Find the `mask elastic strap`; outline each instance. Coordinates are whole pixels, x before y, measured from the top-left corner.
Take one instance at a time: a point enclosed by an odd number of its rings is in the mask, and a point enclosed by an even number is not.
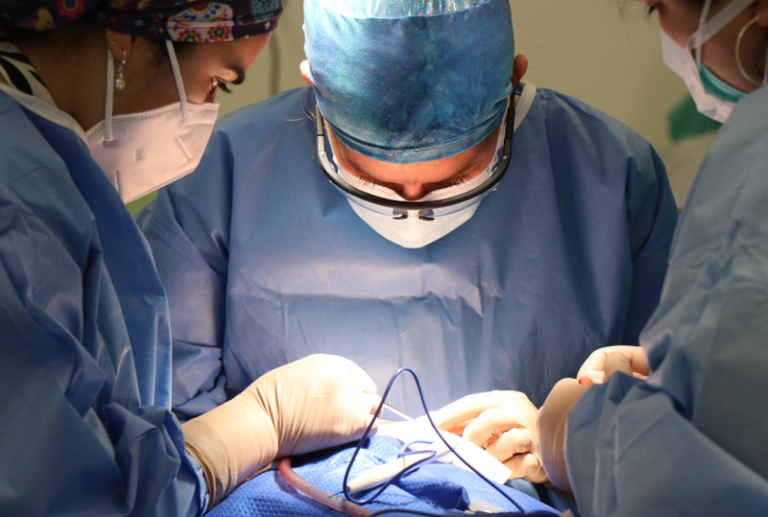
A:
[[[182,110],[182,118],[186,119],[189,113],[187,100],[184,88],[177,57],[172,41],[166,40],[166,44],[173,73]]]
[[[108,143],[114,142],[112,120],[114,89],[114,59],[111,50],[107,49],[107,70],[106,93],[105,116],[105,132],[104,145],[108,147]]]
[[[697,66],[701,69],[702,55],[702,48],[705,42],[710,39],[755,1],[756,0],[734,0],[730,3],[709,21],[706,20],[709,14],[712,0],[706,0],[701,15],[698,29],[690,38],[686,46],[689,50],[695,49]]]

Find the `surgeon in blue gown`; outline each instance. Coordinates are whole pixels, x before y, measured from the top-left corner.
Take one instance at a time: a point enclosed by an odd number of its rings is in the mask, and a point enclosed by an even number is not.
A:
[[[591,385],[599,372],[609,379],[588,389],[571,378],[558,383],[542,408],[539,419],[543,451],[565,451],[543,459],[551,481],[562,489],[574,491],[581,516],[767,515],[768,511],[768,411],[764,400],[768,387],[768,101],[766,57],[768,46],[768,2],[745,0],[721,1],[649,0],[645,3],[659,14],[665,62],[684,79],[700,112],[724,123],[694,181],[677,227],[660,305],[641,334],[641,347],[599,350],[582,366],[581,382]]]
[[[327,352],[353,359],[382,387],[398,367],[409,366],[420,375],[429,405],[437,407],[471,392],[495,389],[520,389],[538,406],[558,379],[575,373],[592,351],[609,344],[637,344],[638,334],[658,302],[677,212],[662,163],[648,142],[620,122],[568,96],[523,82],[526,59],[516,59],[508,0],[477,0],[459,3],[306,0],[304,7],[307,63],[301,68],[313,87],[289,91],[229,115],[218,124],[197,172],[161,191],[156,201],[138,216],[149,241],[168,297],[173,325],[174,383],[173,408],[190,417],[221,404],[264,372],[310,353]],[[389,401],[414,416],[423,410],[412,387],[400,385]],[[457,210],[435,208],[433,217],[410,208],[414,204],[463,196],[471,196]],[[513,138],[507,173],[485,197],[472,195],[490,184],[504,159],[505,135]],[[319,162],[316,107],[324,120],[326,166]],[[446,178],[447,171],[469,157],[466,169]]]
[[[253,472],[277,456],[334,446],[360,436],[377,398],[372,380],[347,359],[316,355],[269,373],[247,388],[245,395],[181,426],[171,410],[171,348],[168,306],[148,245],[123,203],[195,169],[216,119],[215,91],[226,82],[238,82],[266,43],[282,9],[281,2],[222,1],[208,5],[176,0],[145,2],[73,1],[1,1],[0,6],[0,347],[0,516],[176,516],[201,514]],[[269,393],[290,390],[292,399],[277,401]],[[206,42],[174,46],[177,40]],[[257,402],[252,400],[254,391],[265,393]]]

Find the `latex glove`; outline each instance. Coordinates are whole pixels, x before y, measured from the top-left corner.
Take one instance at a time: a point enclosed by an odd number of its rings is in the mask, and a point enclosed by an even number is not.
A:
[[[649,374],[649,367],[646,355],[641,347],[620,345],[600,348],[592,353],[582,365],[577,375],[578,383],[587,386],[604,383],[615,371],[620,371],[644,380]]]
[[[234,399],[182,425],[187,450],[200,464],[207,479],[211,508],[254,472],[278,458],[328,448],[359,439],[370,422],[380,401],[374,382],[358,365],[344,358],[327,355],[313,355],[268,372],[258,379]]]
[[[525,394],[513,391],[490,391],[466,396],[430,414],[438,428],[455,434],[459,434],[476,445],[483,448],[506,466],[512,473],[511,478],[523,477],[533,482],[542,482],[547,479],[539,458],[537,448],[537,417],[538,411]]]
[[[542,464],[551,485],[560,490],[567,499],[573,493],[567,473],[564,451],[567,417],[571,410],[588,388],[572,378],[567,378],[561,380],[554,386],[540,410],[538,416],[538,443]]]
[[[541,456],[541,461],[550,483],[556,488],[568,495],[573,493],[566,468],[565,457],[565,426],[569,414],[581,397],[590,388],[580,384],[574,379],[560,379],[550,393],[539,411],[538,425],[539,433],[539,448]]]

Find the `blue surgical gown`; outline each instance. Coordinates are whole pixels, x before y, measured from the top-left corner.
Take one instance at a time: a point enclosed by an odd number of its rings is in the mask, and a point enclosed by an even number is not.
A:
[[[96,515],[101,516],[170,516],[194,514],[206,503],[207,491],[197,464],[185,454],[183,433],[170,408],[171,374],[171,346],[167,303],[147,245],[113,186],[90,156],[87,146],[70,127],[75,120],[46,105],[31,112],[0,90],[0,395],[0,516]]]
[[[421,249],[405,249],[381,237],[353,212],[345,197],[324,177],[317,159],[313,113],[315,102],[311,89],[294,90],[238,111],[219,123],[197,172],[161,191],[155,203],[140,214],[140,224],[151,245],[170,302],[174,349],[174,409],[192,416],[209,409],[271,369],[311,353],[324,352],[349,357],[370,374],[381,391],[397,367],[410,366],[420,375],[430,407],[436,408],[469,393],[493,389],[519,389],[540,405],[557,379],[575,374],[583,361],[594,349],[610,344],[637,343],[638,334],[658,302],[677,213],[662,164],[649,143],[621,123],[569,97],[527,84],[517,108],[522,122],[515,133],[510,168],[497,190],[482,202],[471,220],[441,239]],[[398,383],[391,404],[415,415],[422,410],[414,387]]]
[[[674,240],[660,305],[640,337],[653,372],[645,383],[620,374],[589,390],[569,414],[566,448],[568,471],[582,516],[649,516],[709,515],[768,516],[768,288],[768,88],[763,88],[743,98],[717,136],[692,186]]]

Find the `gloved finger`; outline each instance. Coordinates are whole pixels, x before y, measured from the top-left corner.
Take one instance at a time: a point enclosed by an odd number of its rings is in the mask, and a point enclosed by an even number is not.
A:
[[[442,427],[438,425],[438,428],[453,434],[459,435],[463,435],[466,428],[469,424],[473,422],[473,419],[472,419],[462,422],[451,427],[444,426]]]
[[[349,373],[354,376],[358,383],[359,387],[364,393],[375,394],[378,390],[376,385],[372,378],[361,368],[357,365],[353,363],[354,368]]]
[[[535,443],[529,430],[524,428],[514,428],[502,434],[497,440],[486,445],[486,451],[499,461],[503,463],[511,459],[516,455],[530,453],[535,451]]]
[[[438,411],[431,411],[430,416],[437,427],[441,430],[453,434],[462,435],[466,426],[474,420],[472,419],[457,423],[449,427],[444,424],[444,420]],[[417,423],[418,423],[431,427],[431,425],[425,414],[416,418]]]
[[[495,390],[495,391],[471,394],[451,403],[437,411],[431,413],[434,422],[441,429],[446,430],[455,427],[464,427],[472,420],[485,411],[494,408],[502,408],[517,404],[523,401],[530,403],[526,396],[520,392]]]
[[[361,435],[356,438],[359,439],[364,431],[368,427],[373,420],[373,425],[370,432],[369,437],[377,433],[379,427],[380,421],[376,416],[371,414],[366,419],[360,434]]]
[[[358,418],[354,431],[354,438],[357,439],[361,437],[364,431],[371,422],[375,421],[371,433],[373,435],[378,427],[378,417],[376,411],[381,401],[380,395],[364,393],[355,399],[356,404],[353,408],[349,408],[354,411]]]
[[[377,388],[375,383],[371,377],[358,365],[349,359],[338,356],[326,356],[333,359],[332,363],[327,366],[340,374],[347,374],[350,379],[354,379],[361,390],[366,393],[377,393]]]
[[[620,345],[618,346],[610,346],[601,348],[593,352],[582,365],[577,375],[577,380],[581,381],[582,377],[586,376],[588,372],[601,372],[605,370],[605,362],[609,354],[616,352],[620,352],[624,354],[629,361],[633,371],[645,375],[649,375],[649,368],[645,354],[641,347],[635,346]]]
[[[535,454],[530,453],[517,455],[503,464],[512,472],[510,479],[519,478],[524,478],[534,483],[541,483],[547,480],[547,476],[539,457]]]
[[[439,410],[431,412],[430,415],[435,424],[439,429],[453,432],[464,427],[483,411],[484,407],[482,400],[481,394],[473,394],[464,397],[445,406]]]
[[[381,398],[378,394],[364,393],[361,396],[363,401],[361,404],[364,411],[367,406],[369,411],[365,411],[366,419],[368,415],[378,418],[381,416],[376,414],[376,412],[381,402]]]
[[[588,372],[599,372],[604,370],[604,363],[608,353],[610,352],[606,351],[615,348],[613,347],[603,347],[591,353],[581,366],[576,376],[577,380],[581,381],[581,378]]]
[[[607,357],[605,363],[605,371],[606,381],[614,372],[622,372],[628,375],[633,375],[632,367],[630,361],[627,356],[620,352],[612,352]]]
[[[376,384],[361,368],[360,372],[364,375],[357,375],[356,378],[357,384],[357,388],[362,392],[368,394],[376,394],[378,390]]]
[[[515,411],[496,408],[486,410],[482,413],[471,423],[464,430],[464,438],[470,441],[480,447],[487,447],[492,443],[499,439],[500,436],[513,428],[520,427],[526,427],[521,421]],[[535,415],[533,420],[535,423]]]
[[[577,374],[577,380],[579,380],[589,372],[600,372],[604,371],[605,360],[608,354],[615,351],[619,351],[623,346],[609,346],[600,348],[591,353],[589,357],[584,361]]]
[[[579,384],[587,386],[591,386],[597,384],[603,384],[605,381],[605,371],[589,371],[582,374],[582,375],[578,380]]]
[[[587,372],[583,374],[583,376],[578,379],[579,384],[586,386],[590,386],[598,384],[603,384],[606,379],[606,371],[600,371],[598,372]],[[638,379],[644,380],[648,378],[648,376],[641,373],[636,372],[632,372],[633,376]]]
[[[632,374],[636,373],[646,377],[650,374],[650,368],[644,350],[640,347],[631,346],[633,347],[624,347],[619,351],[625,356],[629,363]],[[609,358],[611,354],[606,359],[606,365]]]
[[[647,357],[641,347],[636,347],[635,352],[628,357],[633,374],[639,374],[640,378],[647,378],[650,373],[650,368]]]

